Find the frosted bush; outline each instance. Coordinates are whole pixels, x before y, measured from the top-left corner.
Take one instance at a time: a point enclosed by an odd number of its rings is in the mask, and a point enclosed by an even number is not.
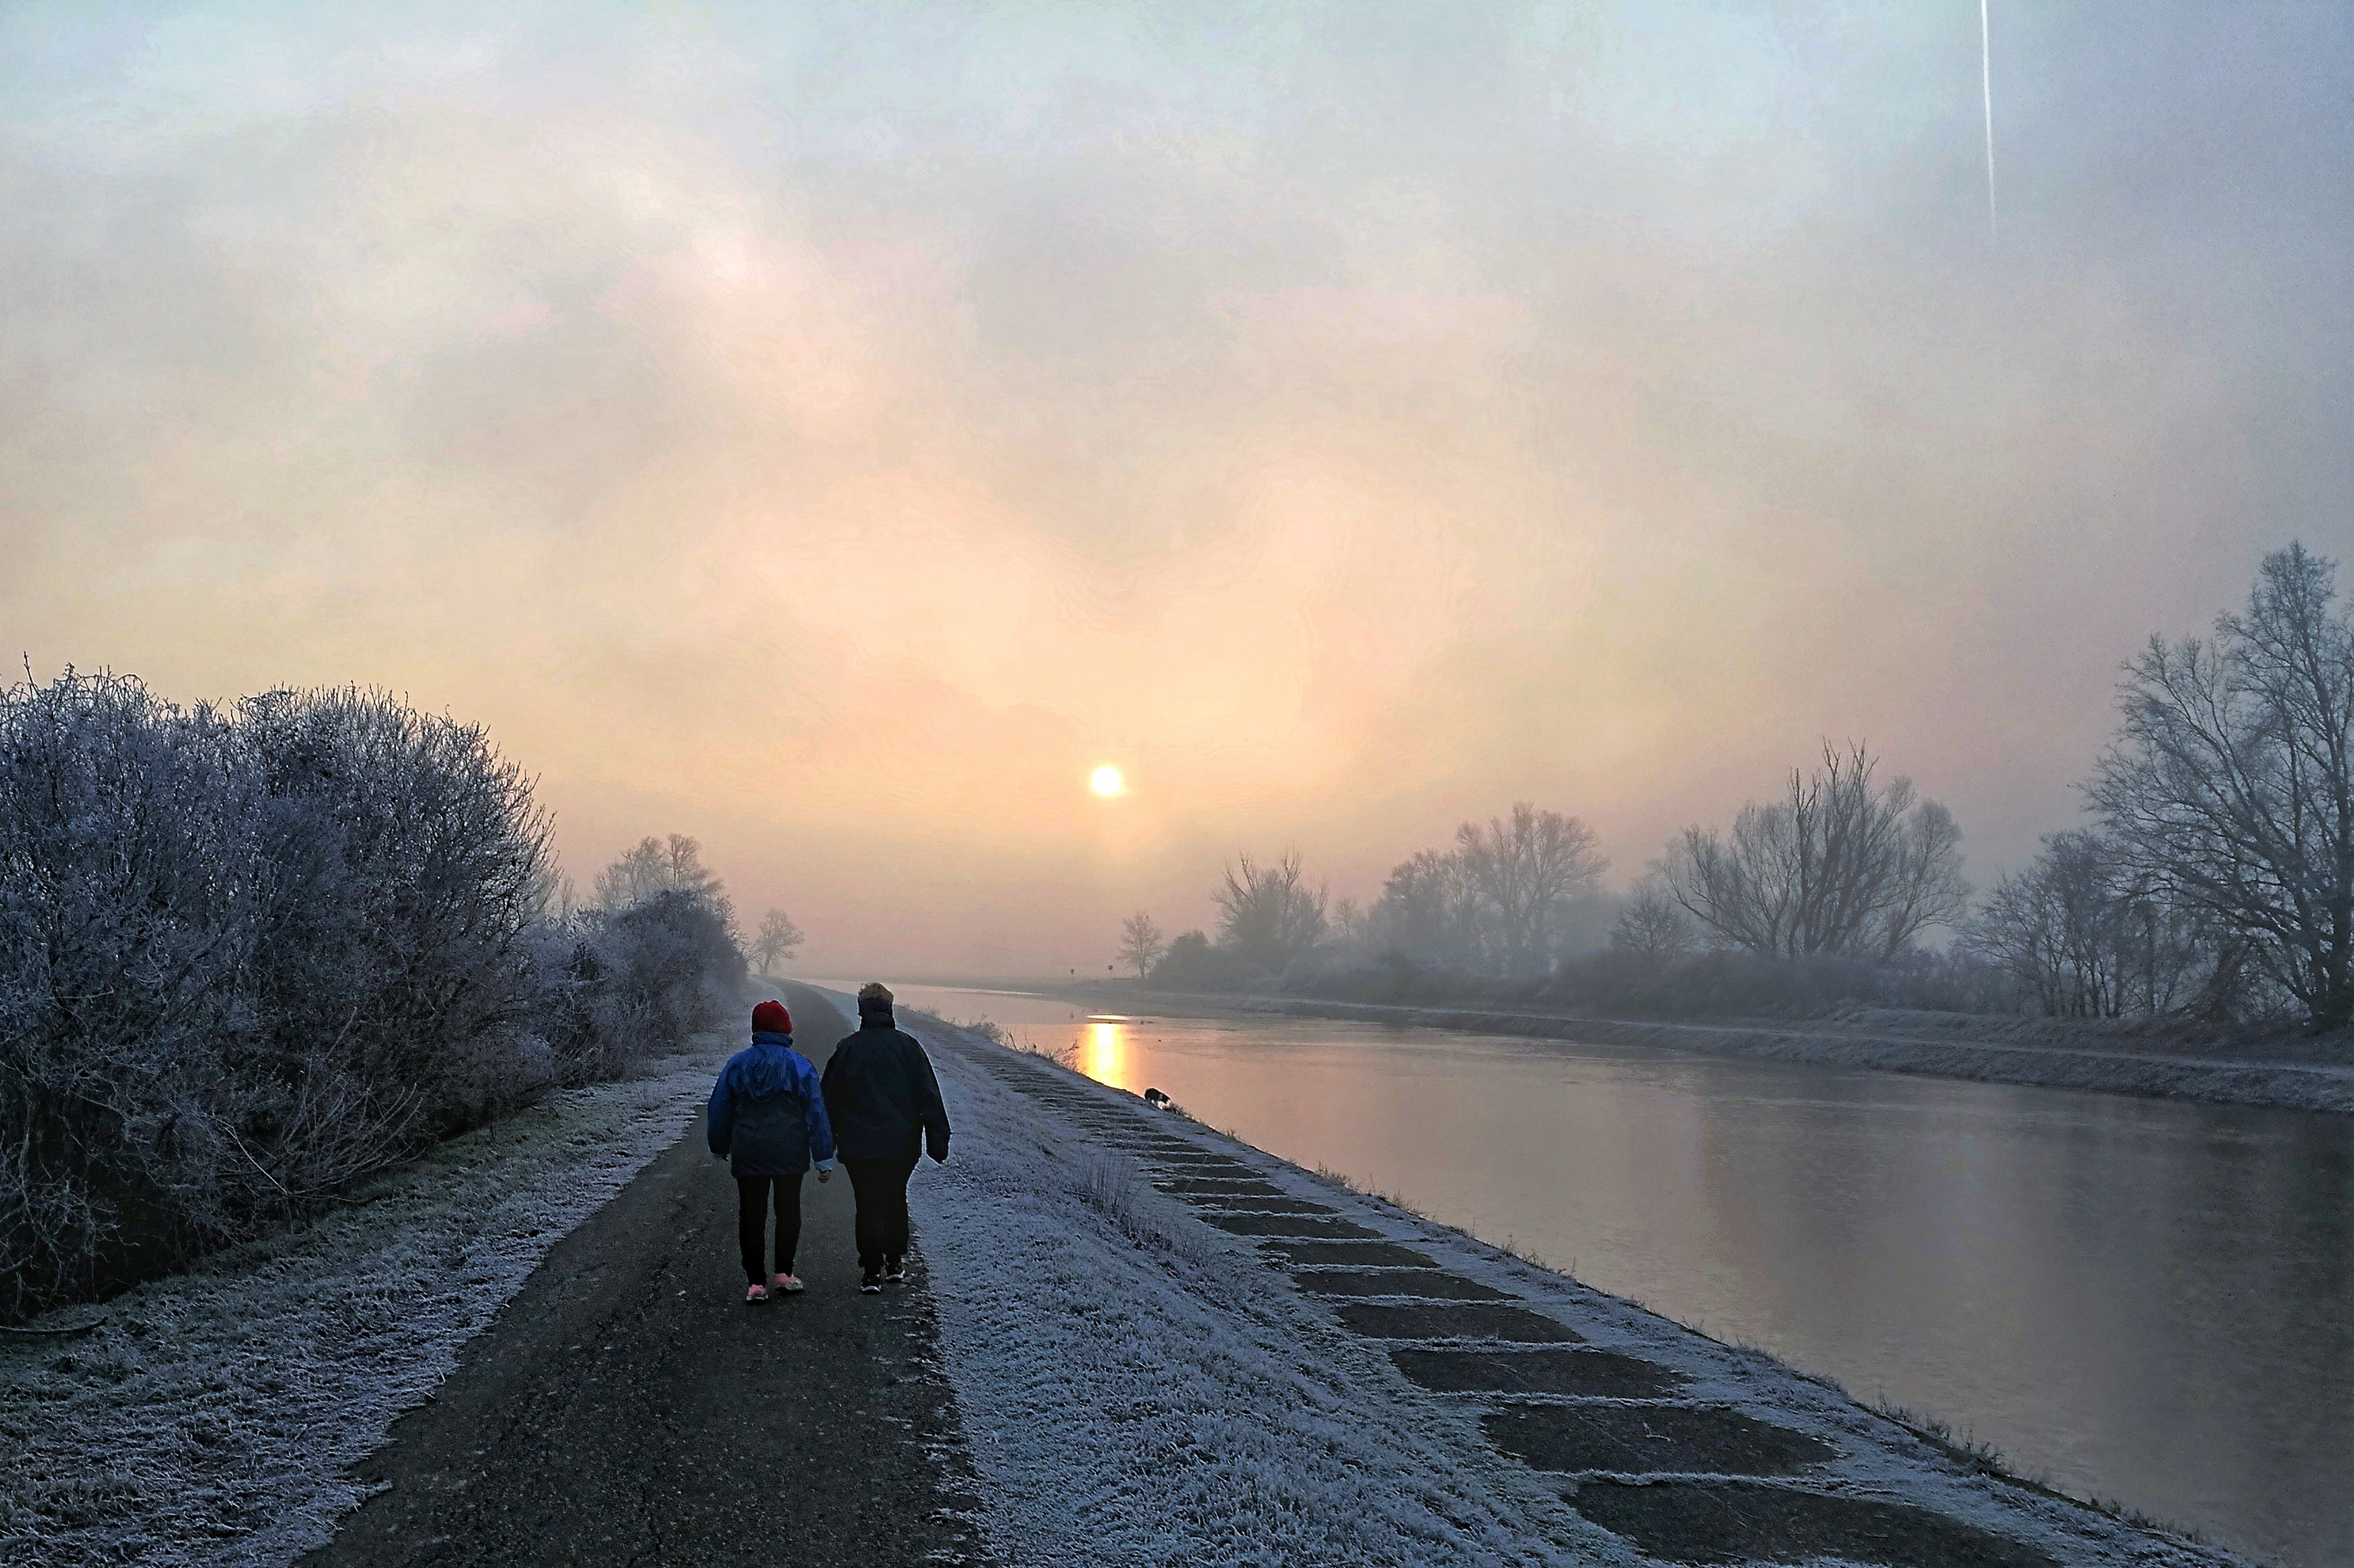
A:
[[[315,1208],[363,1178],[562,1083],[614,1075],[700,1028],[743,970],[724,916],[710,900],[673,894],[550,930],[548,824],[522,773],[479,730],[358,688],[265,694],[225,709],[169,705],[127,677],[67,675],[0,690],[0,1319],[153,1273]]]
[[[676,889],[663,891],[622,910],[588,910],[543,938],[543,995],[551,1046],[567,1078],[586,1081],[622,1075],[641,1061],[678,1050],[690,1036],[714,1026],[738,1003],[748,969],[719,902],[698,893]]]

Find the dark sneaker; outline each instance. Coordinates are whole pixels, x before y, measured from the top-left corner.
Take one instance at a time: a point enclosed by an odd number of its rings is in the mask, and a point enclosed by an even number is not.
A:
[[[884,1270],[884,1278],[887,1283],[899,1284],[904,1283],[907,1278],[907,1270],[904,1259],[894,1257],[886,1260]]]
[[[870,1269],[863,1273],[859,1287],[862,1293],[879,1293],[882,1288],[883,1274],[878,1270]]]

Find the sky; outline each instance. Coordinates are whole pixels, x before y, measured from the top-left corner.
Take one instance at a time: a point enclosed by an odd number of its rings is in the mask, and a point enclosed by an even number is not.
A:
[[[1830,739],[1864,741],[1960,819],[1970,874],[1988,882],[2080,815],[2075,786],[2108,736],[2117,669],[2150,634],[2199,631],[2288,540],[2347,556],[2354,458],[2354,7],[2213,3],[1990,6],[1999,232],[1989,234],[1977,4],[1573,5],[137,5],[0,6],[0,644],[44,680],[69,665],[135,673],[176,701],[355,681],[482,725],[534,776],[578,880],[646,832],[695,834],[747,916],[781,906],[810,931],[809,972],[1032,976],[1109,963],[1122,915],[1200,926],[1223,861],[1296,849],[1336,895],[1371,896],[1390,864],[1522,798],[1589,821],[1623,885],[1686,822],[1721,822]],[[1105,762],[1130,785],[1109,801],[1087,788]]]

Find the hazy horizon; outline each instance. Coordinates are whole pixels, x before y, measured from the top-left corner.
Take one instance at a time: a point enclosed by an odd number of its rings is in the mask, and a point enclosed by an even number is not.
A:
[[[0,18],[1,642],[44,680],[68,664],[133,673],[177,701],[356,681],[481,724],[538,779],[578,881],[645,833],[692,833],[747,916],[782,905],[811,934],[802,970],[1023,977],[1110,962],[1119,916],[1144,907],[1172,931],[1206,923],[1221,862],[1296,847],[1336,895],[1368,897],[1393,863],[1524,798],[1591,823],[1621,885],[1685,822],[1721,822],[1830,739],[1861,739],[1956,815],[1981,885],[2078,817],[2073,789],[2108,735],[2115,672],[2152,631],[2200,632],[2285,542],[2349,555],[2354,14],[2338,6],[2083,5],[2042,13],[1997,2],[1991,11],[2000,239],[1988,239],[1978,5],[1568,6],[758,7],[18,5]],[[1120,766],[1130,792],[1097,800],[1087,772]]]

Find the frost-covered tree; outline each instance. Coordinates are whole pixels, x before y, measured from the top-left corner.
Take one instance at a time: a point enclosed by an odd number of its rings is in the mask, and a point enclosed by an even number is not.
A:
[[[2219,617],[2211,641],[2153,639],[2120,686],[2121,729],[2087,789],[2090,800],[2134,870],[2174,903],[2200,912],[2244,941],[2263,973],[2300,1004],[2317,1030],[2354,1023],[2354,628],[2337,605],[2336,564],[2295,544],[2264,558],[2244,613]]]
[[[570,923],[582,913],[584,906],[574,880],[568,874],[557,871],[549,881],[544,905],[549,919],[559,926]]]
[[[627,850],[598,874],[593,902],[599,908],[617,911],[666,891],[678,891],[724,905],[724,889],[720,879],[703,863],[699,841],[684,834],[673,833],[663,839],[649,836]]]

